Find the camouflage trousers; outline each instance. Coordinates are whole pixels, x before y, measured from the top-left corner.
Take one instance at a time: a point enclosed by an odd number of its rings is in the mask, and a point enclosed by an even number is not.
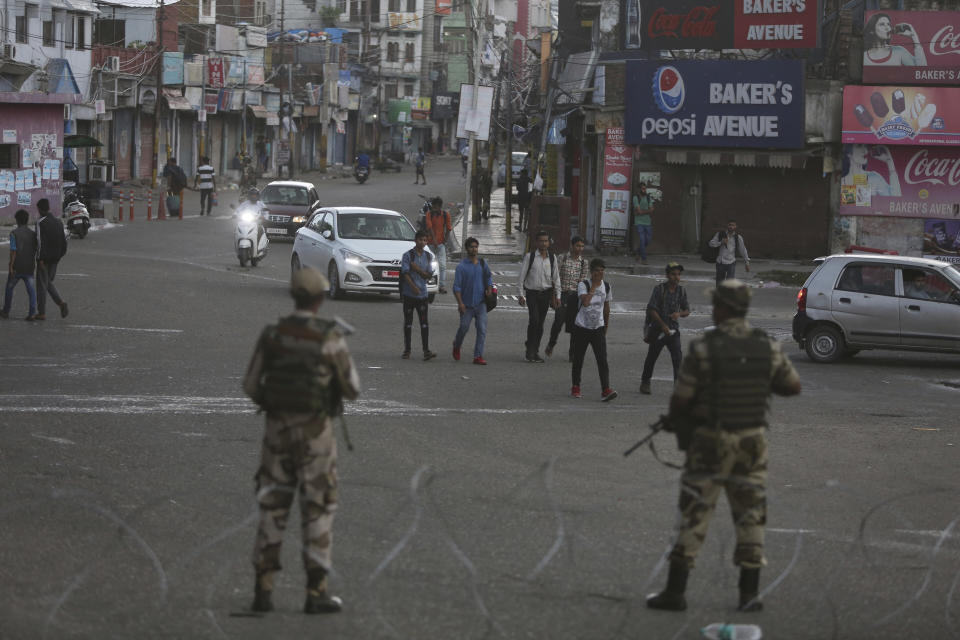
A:
[[[303,564],[307,571],[318,568],[329,570],[331,565],[332,528],[337,502],[336,443],[331,421],[310,414],[268,414],[262,448],[260,466],[255,476],[260,517],[253,556],[253,564],[258,574],[281,570],[280,554],[283,537],[295,492],[298,496],[301,519]]]
[[[726,492],[733,519],[737,540],[734,552],[734,564],[744,568],[759,568],[767,564],[763,554],[766,513],[767,444],[764,426],[734,432],[701,427],[695,431],[687,453],[685,467],[681,477],[681,489],[679,501],[680,521],[678,535],[670,555],[670,561],[692,568],[703,542],[721,490]]]

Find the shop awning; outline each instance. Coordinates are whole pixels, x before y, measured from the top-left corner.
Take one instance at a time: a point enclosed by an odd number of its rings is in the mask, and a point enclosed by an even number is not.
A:
[[[657,149],[653,152],[660,163],[700,166],[732,166],[770,168],[803,169],[812,155],[806,151],[762,152],[745,152],[692,150],[675,150]]]
[[[63,146],[67,148],[74,148],[97,147],[103,146],[99,140],[87,135],[66,135],[64,138],[64,142]]]
[[[188,99],[180,95],[179,94],[176,89],[171,89],[165,88],[163,91],[163,96],[167,101],[168,105],[171,110],[194,110]]]
[[[253,115],[258,118],[266,119],[268,117],[269,113],[264,106],[258,105],[247,105]]]

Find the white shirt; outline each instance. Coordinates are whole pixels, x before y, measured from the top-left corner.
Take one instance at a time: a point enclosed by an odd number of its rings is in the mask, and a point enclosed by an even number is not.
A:
[[[576,325],[584,328],[594,330],[604,327],[603,309],[605,303],[609,303],[613,301],[612,286],[607,293],[607,283],[601,282],[600,286],[595,291],[589,305],[581,305],[577,314],[575,321]],[[589,285],[582,281],[578,285],[577,293],[578,295],[578,300],[589,292]]]
[[[533,257],[533,264],[528,268],[530,253],[526,254],[522,262],[519,277],[519,287],[522,292],[526,289],[541,291],[553,288],[556,296],[561,293],[558,259],[551,260],[549,252],[545,258],[538,250]]]
[[[716,262],[720,264],[731,264],[736,262],[736,254],[738,251],[746,263],[750,262],[742,236],[738,232],[736,235],[736,241],[728,236],[726,231],[722,231],[719,235],[715,234],[708,243],[710,247],[719,247],[719,250]]]

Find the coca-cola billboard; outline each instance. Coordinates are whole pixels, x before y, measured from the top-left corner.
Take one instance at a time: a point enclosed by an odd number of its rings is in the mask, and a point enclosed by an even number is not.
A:
[[[818,41],[818,0],[715,0],[711,1],[681,0],[626,0],[625,47],[650,50],[751,48],[755,49],[778,48],[816,48]]]
[[[917,218],[960,219],[960,150],[952,148],[897,147],[882,145],[844,144],[839,213],[843,215],[870,215]]]
[[[960,78],[960,12],[952,11],[929,12],[917,11],[867,11],[865,14],[862,79],[864,83],[955,84]]]

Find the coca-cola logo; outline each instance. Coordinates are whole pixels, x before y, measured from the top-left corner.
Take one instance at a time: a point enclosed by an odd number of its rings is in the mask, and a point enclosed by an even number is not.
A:
[[[954,54],[960,55],[960,35],[954,31],[953,25],[946,25],[938,31],[932,38],[929,49],[931,54],[937,56],[941,55]]]
[[[931,184],[942,185],[947,184],[954,186],[960,184],[960,157],[929,157],[929,150],[921,150],[914,154],[910,159],[905,169],[905,181],[909,184]]]
[[[720,11],[720,6],[699,6],[691,8],[687,13],[670,14],[664,7],[657,8],[652,14],[647,27],[648,35],[652,38],[668,37],[673,38],[710,38],[716,36],[717,26],[716,14]]]

